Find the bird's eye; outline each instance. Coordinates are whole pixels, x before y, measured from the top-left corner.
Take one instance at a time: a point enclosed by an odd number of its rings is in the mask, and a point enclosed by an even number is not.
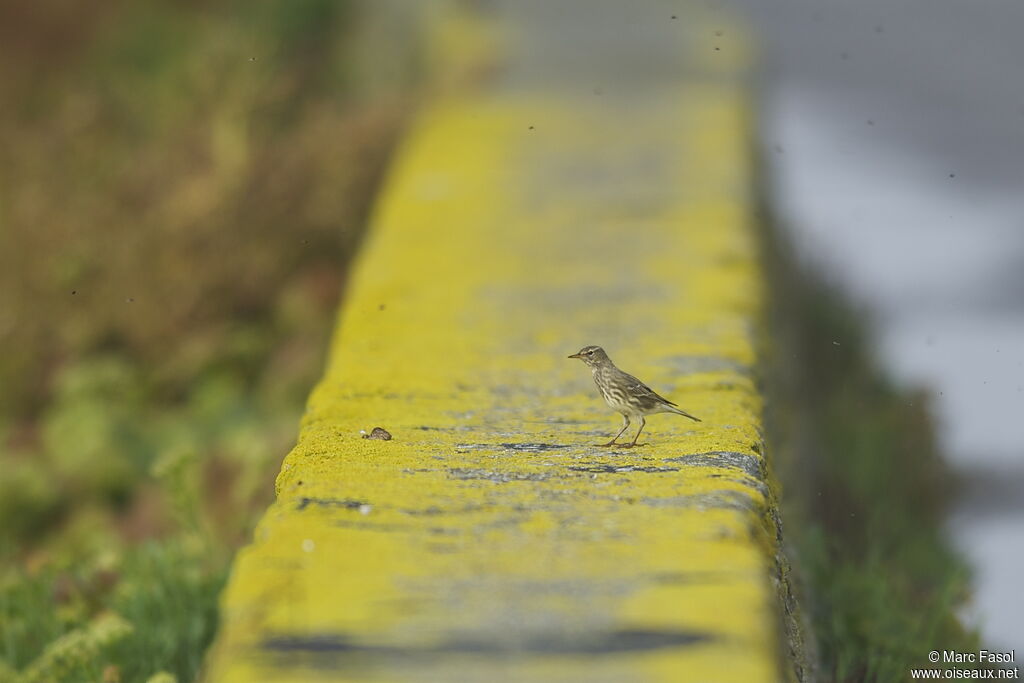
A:
[[[587,351],[587,355],[590,356],[588,355],[593,355],[593,351],[591,350],[592,351]]]

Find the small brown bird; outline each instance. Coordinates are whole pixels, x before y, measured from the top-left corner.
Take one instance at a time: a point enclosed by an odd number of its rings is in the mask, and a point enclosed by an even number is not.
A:
[[[668,412],[684,416],[698,422],[700,419],[678,408],[676,404],[666,399],[635,377],[617,368],[601,347],[590,345],[567,357],[582,360],[591,370],[596,384],[607,405],[623,415],[623,426],[611,441],[600,446],[634,447],[645,424],[645,416],[660,413]],[[640,419],[640,426],[632,442],[628,444],[616,444],[617,440],[630,425],[632,419]]]

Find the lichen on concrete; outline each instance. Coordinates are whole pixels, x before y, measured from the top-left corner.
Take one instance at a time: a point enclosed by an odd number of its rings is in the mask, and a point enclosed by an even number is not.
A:
[[[223,625],[208,674],[213,681],[386,680],[704,680],[753,682],[781,680],[777,593],[771,579],[776,548],[763,460],[760,395],[754,381],[756,321],[763,311],[763,286],[749,204],[748,107],[742,84],[719,74],[714,79],[668,82],[597,102],[558,89],[491,86],[478,92],[446,96],[422,113],[396,157],[347,293],[324,376],[310,397],[298,444],[286,458],[276,484],[278,497],[238,560],[223,602]],[[620,365],[704,420],[698,424],[670,414],[651,417],[638,449],[596,447],[618,429],[619,419],[600,402],[586,367],[565,357],[587,343],[601,343]],[[360,438],[376,425],[393,435],[389,441]]]

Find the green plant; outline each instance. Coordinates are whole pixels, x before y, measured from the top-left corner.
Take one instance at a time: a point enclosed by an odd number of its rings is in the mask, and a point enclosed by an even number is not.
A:
[[[968,574],[963,560],[953,551],[941,528],[955,480],[937,450],[926,392],[896,388],[873,358],[866,314],[854,308],[834,286],[794,260],[777,229],[769,230],[764,248],[773,291],[768,337],[772,340],[766,369],[773,466],[782,486],[781,501],[785,530],[810,627],[808,637],[817,643],[817,678],[838,683],[903,681],[911,667],[927,666],[925,656],[938,646],[966,651],[977,649],[977,637],[958,622],[955,610],[968,592]]]
[[[344,272],[400,109],[357,99],[348,88],[349,3],[332,0],[270,0],[207,2],[72,3],[41,0],[0,5],[0,97],[10,105],[0,110],[0,305],[0,575],[0,676],[133,682],[161,676],[193,681],[216,625],[216,600],[232,556],[271,497],[277,462],[290,446],[308,389],[317,377]],[[130,629],[115,629],[106,614],[116,614]]]

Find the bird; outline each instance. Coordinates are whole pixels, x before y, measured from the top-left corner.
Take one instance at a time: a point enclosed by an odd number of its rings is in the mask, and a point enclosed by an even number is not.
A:
[[[578,352],[569,356],[570,359],[580,359],[590,368],[597,387],[608,406],[623,415],[623,426],[611,441],[599,445],[605,447],[614,446],[628,448],[636,446],[638,438],[646,423],[645,416],[666,412],[680,415],[698,422],[702,420],[681,409],[674,403],[663,397],[637,378],[619,369],[600,346],[589,345],[584,347]],[[631,443],[627,444],[616,443],[618,438],[624,433],[634,419],[639,419],[640,425]]]

